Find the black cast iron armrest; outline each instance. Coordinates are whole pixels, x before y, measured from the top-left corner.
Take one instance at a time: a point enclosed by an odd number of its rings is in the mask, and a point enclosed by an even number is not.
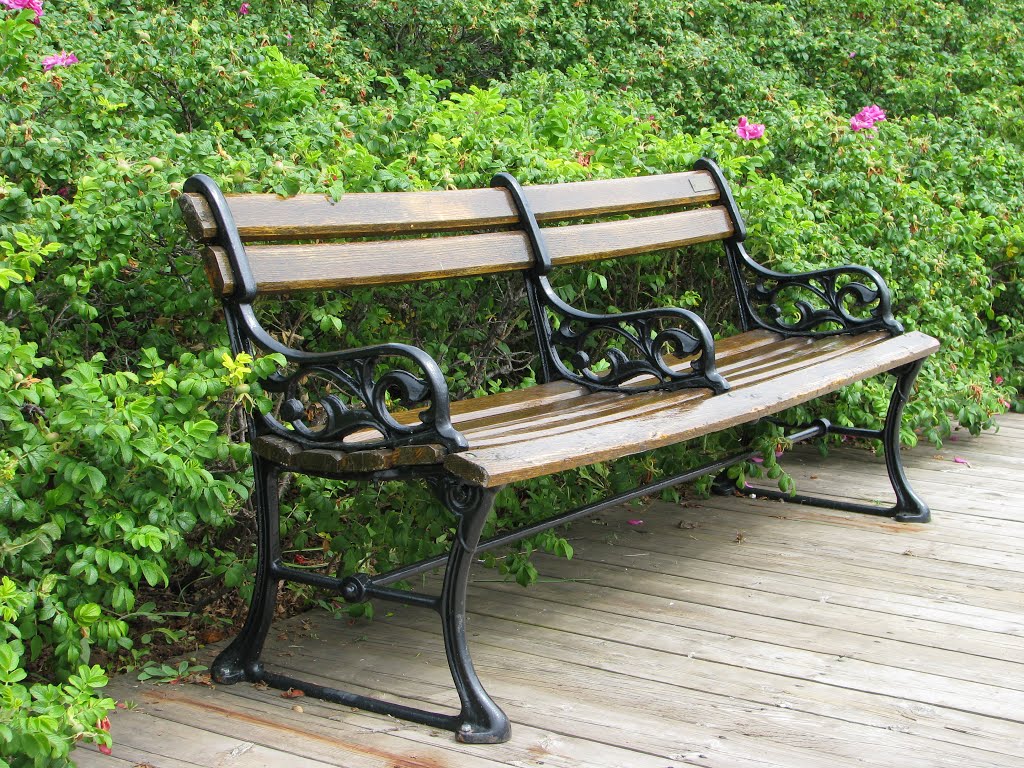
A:
[[[547,297],[548,309],[559,317],[559,326],[549,336],[553,361],[562,378],[578,382],[592,390],[613,390],[627,392],[638,392],[651,390],[706,387],[717,393],[728,391],[729,385],[715,368],[715,349],[713,337],[704,320],[694,312],[680,308],[664,308],[613,314],[596,314],[579,311],[562,302],[550,291]],[[667,353],[689,361],[688,368],[673,367],[666,358]],[[595,372],[594,367],[598,361],[604,362],[603,370]]]
[[[324,353],[316,353],[293,349],[277,341],[261,327],[250,305],[242,305],[240,309],[250,337],[266,351],[284,356],[289,365],[261,381],[264,391],[280,395],[278,415],[254,414],[260,434],[272,433],[299,443],[306,447],[352,451],[394,447],[404,445],[441,444],[453,451],[464,450],[469,443],[451,424],[448,386],[437,362],[423,350],[407,344],[392,343]],[[419,409],[417,421],[396,419],[393,412]]]
[[[745,328],[761,328],[792,336],[808,336],[817,337],[885,330],[895,335],[903,334],[903,327],[892,315],[891,294],[883,278],[874,270],[868,267],[848,265],[793,274],[778,272],[760,265],[747,254],[742,243],[732,243],[728,246],[731,268]]]

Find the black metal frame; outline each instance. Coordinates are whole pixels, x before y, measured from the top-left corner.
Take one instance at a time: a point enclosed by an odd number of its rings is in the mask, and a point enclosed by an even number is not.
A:
[[[526,272],[527,290],[540,356],[542,380],[563,379],[583,385],[592,391],[636,392],[690,388],[709,388],[716,394],[729,390],[728,384],[715,368],[714,339],[703,318],[684,308],[665,308],[613,314],[598,314],[580,311],[558,297],[548,279],[552,264],[543,232],[518,181],[508,173],[498,173],[490,184],[507,190],[519,215],[519,225],[527,235],[534,259],[532,268]],[[619,342],[619,346],[608,346],[597,353],[597,360],[586,349],[588,342],[599,341],[602,333]],[[689,371],[674,370],[663,356],[668,349],[677,357],[689,359]],[[685,323],[689,330],[659,327],[658,321]],[[598,361],[607,362],[608,370],[602,373],[594,372],[593,365]],[[628,384],[642,375],[654,378],[648,383]],[[571,364],[565,363],[561,349],[569,351]],[[551,319],[557,319],[557,328],[552,328]]]
[[[296,569],[283,561],[279,530],[279,476],[293,469],[253,453],[257,515],[257,572],[251,605],[242,631],[213,662],[212,675],[216,682],[260,681],[278,689],[298,689],[311,696],[452,731],[465,743],[496,743],[510,738],[509,719],[484,689],[474,669],[466,641],[466,596],[470,570],[478,553],[512,543],[616,505],[712,474],[724,477],[724,470],[755,455],[743,452],[483,541],[479,539],[498,488],[486,489],[467,483],[434,464],[363,473],[317,473],[329,478],[376,482],[389,479],[425,480],[457,521],[450,553],[376,575],[358,573],[338,578]],[[263,329],[252,307],[258,289],[224,195],[209,177],[196,174],[183,187],[206,197],[218,225],[218,242],[227,252],[237,289],[223,300],[231,346],[235,354],[261,349],[283,355],[289,365],[263,382],[265,390],[282,395],[278,418],[256,412],[248,415],[249,437],[279,435],[304,446],[348,451],[436,443],[456,452],[467,447],[466,439],[451,424],[448,390],[439,366],[427,353],[411,345],[389,344],[329,353],[311,353],[286,347]],[[461,706],[457,715],[434,712],[303,681],[268,670],[260,659],[281,580],[316,586],[355,604],[373,598],[434,610],[440,616],[447,659]],[[492,183],[509,191],[536,260],[525,278],[539,348],[541,380],[567,379],[594,390],[643,391],[706,387],[719,394],[730,387],[715,369],[713,336],[700,316],[681,308],[608,315],[581,312],[559,299],[547,279],[551,263],[542,232],[517,181],[508,174],[498,174]],[[763,328],[787,335],[820,336],[876,330],[903,332],[891,314],[888,290],[879,275],[865,268],[845,267],[793,276],[769,271],[752,260],[743,249],[745,227],[720,170],[708,160],[696,166],[711,173],[734,224],[734,235],[725,243],[744,330]],[[897,381],[883,430],[839,428],[821,419],[788,435],[793,443],[835,433],[881,440],[897,502],[887,509],[799,496],[789,500],[890,516],[900,521],[928,521],[928,508],[910,489],[898,451],[901,415],[920,367],[920,361],[896,371]],[[393,585],[443,566],[445,570],[440,596],[396,589]],[[787,323],[775,300],[789,286],[805,290],[825,307],[798,302],[799,320]],[[603,333],[617,341],[599,355],[609,364],[605,374],[595,372],[586,346]],[[424,406],[418,424],[398,422],[389,409]],[[675,371],[663,357],[667,349],[690,362],[688,370]],[[307,383],[317,378],[330,390],[318,396]],[[851,302],[870,317],[854,317],[845,307]],[[659,327],[664,320],[683,324],[686,329]],[[346,439],[358,432],[375,436],[354,441]],[[758,488],[759,496],[781,495]],[[768,318],[757,310],[767,303]]]
[[[900,452],[900,430],[903,409],[909,399],[916,378],[923,364],[923,360],[906,365],[891,372],[896,379],[883,428],[879,430],[834,425],[824,418],[815,421],[822,437],[832,434],[882,442],[887,471],[896,499],[892,506],[876,506],[800,494],[791,495],[780,491],[746,484],[742,491],[762,497],[846,511],[885,516],[901,522],[928,523],[931,518],[929,506],[913,491],[904,469]],[[712,487],[718,494],[728,495],[738,489],[723,475],[719,475]]]

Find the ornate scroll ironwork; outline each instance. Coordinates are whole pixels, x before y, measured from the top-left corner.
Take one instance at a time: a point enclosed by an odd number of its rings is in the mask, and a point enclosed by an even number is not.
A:
[[[492,179],[492,185],[508,189],[519,214],[520,226],[528,236],[534,258],[534,266],[527,275],[527,287],[541,358],[542,378],[546,381],[555,378],[576,382],[590,389],[633,393],[660,389],[709,388],[716,393],[727,391],[730,386],[715,368],[713,336],[701,316],[683,308],[667,308],[615,314],[595,314],[578,310],[558,297],[547,278],[552,265],[543,234],[519,183],[510,174],[502,173]],[[663,327],[666,319],[685,327]],[[680,359],[670,362],[669,353]]]
[[[769,270],[751,259],[739,243],[729,248],[735,271],[742,278],[745,273],[753,277],[751,281],[744,280],[740,285],[741,309],[750,326],[768,329],[789,335],[822,336],[858,333],[873,330],[886,330],[897,335],[903,333],[902,325],[892,316],[890,292],[883,279],[871,268],[849,265],[790,275]]]
[[[452,427],[447,412],[447,389],[438,369],[432,377],[429,368],[433,361],[416,348],[390,344],[331,355],[327,359],[297,365],[294,370],[280,371],[263,381],[263,389],[282,394],[278,418],[268,415],[256,416],[263,429],[311,447],[337,447],[349,450],[408,444],[441,443],[454,450],[466,448],[465,438]],[[405,369],[386,365],[387,358],[401,358],[425,370],[422,378]],[[392,409],[410,410],[425,405],[413,418],[401,421],[395,418]],[[366,432],[365,439],[350,441],[345,439],[359,432]]]
[[[694,167],[711,175],[720,193],[720,202],[730,215],[734,232],[725,244],[744,330],[760,328],[788,335],[819,337],[884,330],[896,335],[903,334],[903,326],[892,316],[890,291],[880,274],[867,267],[848,265],[796,274],[787,274],[765,268],[746,253],[743,243],[746,236],[745,225],[723,174],[715,163],[701,158]]]
[[[597,315],[580,312],[545,293],[547,311],[558,319],[558,326],[549,336],[555,364],[562,376],[583,384],[594,390],[642,391],[692,387],[709,387],[717,393],[728,389],[728,384],[714,369],[713,338],[698,315],[683,309],[667,309],[609,315]],[[676,327],[663,327],[664,320],[689,326],[692,333]],[[673,365],[668,353],[687,363]],[[558,350],[567,350],[567,355],[559,355]]]

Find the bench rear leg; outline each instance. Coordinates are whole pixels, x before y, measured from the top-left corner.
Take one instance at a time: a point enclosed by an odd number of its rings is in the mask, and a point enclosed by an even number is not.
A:
[[[456,734],[457,740],[468,743],[500,743],[510,739],[510,723],[506,715],[485,691],[473,666],[466,639],[466,600],[469,576],[483,527],[494,500],[496,489],[484,489],[446,477],[434,487],[444,503],[458,519],[456,534],[447,562],[439,606],[446,654],[455,686],[461,701],[461,707]]]
[[[262,678],[263,666],[259,658],[274,615],[279,579],[273,570],[280,557],[278,489],[279,467],[254,454],[253,458],[255,502],[257,517],[257,570],[253,592],[246,620],[240,633],[214,660],[211,671],[212,678],[218,683],[231,684],[245,680],[254,682]]]

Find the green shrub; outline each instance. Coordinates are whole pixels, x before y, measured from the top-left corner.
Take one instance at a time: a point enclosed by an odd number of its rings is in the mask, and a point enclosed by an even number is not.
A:
[[[859,0],[855,3],[612,2],[438,0],[434,2],[254,2],[245,16],[234,2],[158,3],[47,0],[43,19],[0,9],[0,539],[2,596],[0,759],[64,760],[76,738],[101,740],[103,671],[147,660],[160,636],[180,640],[179,614],[249,586],[253,531],[239,403],[259,395],[251,386],[270,362],[225,358],[226,337],[197,252],[186,236],[174,202],[187,175],[203,170],[233,192],[325,193],[481,186],[506,169],[528,184],[679,171],[707,154],[723,165],[749,221],[751,253],[775,267],[788,270],[850,261],[872,265],[894,286],[900,320],[941,338],[944,350],[926,367],[907,413],[904,441],[943,439],[956,421],[973,431],[988,427],[1024,386],[1024,159],[1022,3]],[[518,281],[497,278],[345,292],[263,308],[270,324],[298,334],[312,347],[345,346],[396,338],[423,345],[440,359],[454,391],[463,396],[532,381],[531,338]],[[286,545],[311,566],[378,569],[445,550],[452,525],[424,490],[387,486],[363,497],[346,487],[298,477],[283,504]],[[684,257],[648,256],[560,275],[559,291],[592,309],[673,304],[697,307],[723,333],[736,323],[719,249],[695,248]],[[626,486],[657,471],[653,457],[643,456],[502,491],[491,526],[513,524]],[[876,423],[888,396],[883,382],[868,382],[831,400],[826,416],[842,423]],[[731,432],[659,454],[657,464],[671,471],[740,442]],[[533,579],[530,546],[570,555],[564,541],[553,535],[493,563],[524,584]],[[848,118],[870,103],[889,113],[873,132],[851,132]],[[733,132],[740,115],[767,125],[765,138],[748,143]],[[72,51],[80,62],[43,71],[43,58]],[[485,332],[492,317],[508,318],[499,335]]]

